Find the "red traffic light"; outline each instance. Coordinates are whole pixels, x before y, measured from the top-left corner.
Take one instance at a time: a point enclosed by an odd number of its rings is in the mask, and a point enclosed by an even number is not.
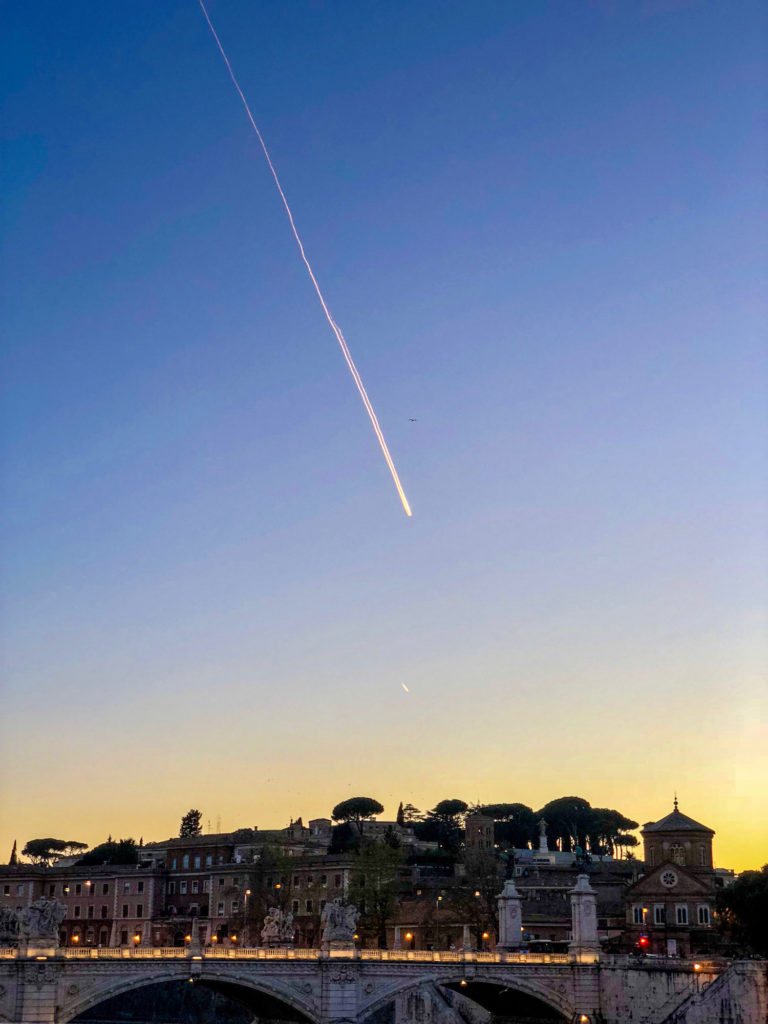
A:
[[[649,944],[649,940],[647,936],[640,936],[637,944],[641,947],[645,947]]]

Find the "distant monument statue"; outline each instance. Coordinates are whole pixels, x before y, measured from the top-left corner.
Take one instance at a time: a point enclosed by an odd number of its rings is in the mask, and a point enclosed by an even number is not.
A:
[[[261,940],[263,946],[288,945],[293,941],[294,930],[292,913],[285,913],[277,907],[271,907],[264,921],[264,926],[261,932]]]
[[[321,943],[324,948],[330,948],[338,945],[348,946],[353,943],[359,916],[359,912],[354,904],[343,905],[340,896],[325,904],[321,916],[322,933]]]

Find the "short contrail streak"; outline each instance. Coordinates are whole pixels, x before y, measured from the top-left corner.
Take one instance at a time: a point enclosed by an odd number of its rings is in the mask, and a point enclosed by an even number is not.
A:
[[[332,317],[306,254],[294,221],[293,215],[264,141],[224,49],[211,21],[203,0],[199,0],[201,9],[226,66],[233,84],[241,100],[251,125],[259,141],[286,211],[302,260],[306,268],[329,324],[336,337],[369,417],[390,471],[404,509],[409,517],[412,513],[372,405],[341,330]]]

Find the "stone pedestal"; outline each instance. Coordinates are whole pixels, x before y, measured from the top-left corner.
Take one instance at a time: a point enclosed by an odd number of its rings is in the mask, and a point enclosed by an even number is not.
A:
[[[587,874],[579,874],[575,888],[570,890],[572,918],[572,938],[568,951],[580,962],[589,963],[599,960],[600,947],[597,929],[596,895],[589,883]]]
[[[522,923],[521,898],[515,886],[513,879],[507,879],[502,892],[497,899],[499,915],[499,940],[496,948],[500,951],[514,951],[520,948],[522,941]]]

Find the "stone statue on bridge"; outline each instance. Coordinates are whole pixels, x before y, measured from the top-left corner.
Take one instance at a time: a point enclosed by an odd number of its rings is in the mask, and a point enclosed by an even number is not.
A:
[[[272,906],[264,921],[264,926],[261,932],[261,940],[263,946],[287,945],[292,942],[294,933],[293,914],[284,912],[278,908]]]
[[[66,907],[56,899],[48,899],[41,897],[18,913],[19,931],[20,937],[28,941],[53,940],[58,944],[58,930],[59,926],[66,915]]]
[[[351,944],[354,940],[359,913],[354,904],[343,905],[340,896],[325,904],[321,916],[321,922],[323,929],[321,942],[325,947],[333,943]]]
[[[18,912],[10,907],[0,907],[0,946],[11,946],[17,943],[19,936],[19,916]]]

